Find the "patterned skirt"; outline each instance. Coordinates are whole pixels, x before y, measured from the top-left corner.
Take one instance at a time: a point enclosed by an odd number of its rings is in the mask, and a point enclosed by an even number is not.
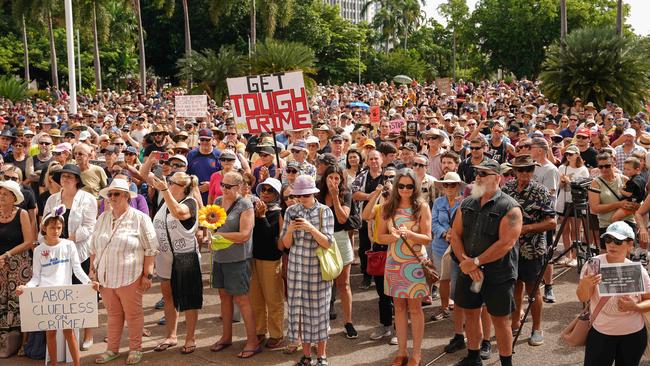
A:
[[[18,286],[24,285],[32,278],[32,268],[31,259],[27,251],[20,254],[12,256],[5,264],[4,268],[0,272],[0,332],[15,330],[20,330],[21,323],[18,296],[15,291]]]

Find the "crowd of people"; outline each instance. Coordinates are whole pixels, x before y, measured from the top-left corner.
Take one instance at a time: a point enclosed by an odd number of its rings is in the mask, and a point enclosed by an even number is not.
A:
[[[491,334],[495,334],[501,365],[512,365],[512,338],[521,329],[525,295],[534,298],[531,308],[532,328],[528,345],[544,345],[543,308],[556,300],[553,290],[553,265],[575,267],[582,264],[575,248],[549,263],[549,254],[560,241],[567,250],[575,240],[595,244],[602,264],[643,259],[649,239],[647,186],[649,176],[650,122],[644,112],[624,111],[611,101],[600,107],[576,97],[572,103],[557,105],[541,94],[538,83],[527,80],[471,83],[460,80],[447,92],[425,83],[318,86],[309,100],[313,128],[251,135],[236,129],[229,100],[218,106],[212,101],[205,118],[182,118],[175,115],[173,100],[180,90],[152,91],[147,94],[108,91],[79,100],[79,113],[68,114],[68,100],[0,102],[0,265],[0,333],[20,330],[18,297],[25,287],[90,283],[97,288],[107,315],[106,350],[94,360],[101,365],[119,357],[120,341],[126,321],[129,341],[128,365],[143,360],[144,313],[143,294],[159,279],[162,297],[155,307],[164,310],[165,337],[154,350],[161,352],[178,345],[177,322],[182,311],[187,324],[182,355],[196,351],[196,325],[204,300],[200,257],[210,252],[210,287],[218,289],[222,330],[210,350],[217,353],[233,345],[232,322],[243,321],[247,337],[238,358],[251,358],[266,348],[301,354],[296,366],[327,365],[327,342],[339,297],[346,338],[356,339],[354,293],[375,287],[377,298],[377,326],[368,337],[398,346],[390,365],[421,365],[425,322],[453,318],[454,332],[444,350],[449,353],[468,349],[457,365],[478,365],[493,356]],[[642,313],[650,309],[650,279],[643,269],[645,295],[600,297],[594,289],[602,277],[584,266],[575,298],[603,308],[589,333],[585,357],[586,365],[638,365],[647,341]],[[333,246],[340,252],[342,271],[334,281],[323,280],[317,252]],[[199,209],[217,203],[228,213],[224,224],[214,231],[200,225]],[[80,352],[94,345],[93,329],[84,329],[77,343],[65,332],[77,365]],[[584,186],[590,212],[584,212],[590,228],[584,226],[572,197],[572,186]],[[433,286],[427,280],[423,263],[430,258],[441,279]],[[62,261],[47,263],[35,253],[56,248]],[[350,275],[357,270],[363,275],[359,288],[351,288]],[[381,109],[379,122],[371,122],[370,109],[359,102]],[[422,306],[440,299],[440,306],[426,315]],[[559,221],[566,221],[564,232],[555,233]],[[541,278],[544,290],[535,290]]]

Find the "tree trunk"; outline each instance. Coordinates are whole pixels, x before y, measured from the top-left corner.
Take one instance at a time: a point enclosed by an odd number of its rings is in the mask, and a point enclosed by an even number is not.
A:
[[[140,81],[141,85],[140,89],[143,94],[146,94],[147,89],[146,78],[146,64],[144,42],[144,33],[142,23],[141,11],[140,4],[140,0],[133,0],[133,5],[136,13],[136,17],[138,25],[139,40],[140,56]]]
[[[188,4],[187,0],[182,0],[183,13],[184,17],[184,25],[185,47],[185,53],[186,57],[190,57],[192,52],[191,41],[191,36],[189,18],[189,13]],[[188,83],[188,90],[192,90],[192,75],[190,71]]]
[[[25,19],[23,14],[22,19],[22,29],[23,35],[24,57],[24,70],[25,80],[28,84],[31,80],[29,66],[29,52],[27,38],[27,33]]]
[[[619,36],[622,35],[622,28],[623,20],[622,21],[623,14],[622,16],[623,10],[623,2],[622,0],[618,0],[617,3],[617,33]]]
[[[59,90],[58,66],[57,61],[56,49],[53,30],[51,11],[48,8],[47,12],[48,24],[49,38],[51,58],[51,68],[53,87]]]
[[[566,15],[567,17],[566,8],[566,0],[561,0],[560,3],[560,13],[561,33],[561,40],[564,41],[566,37],[567,33],[567,22]]]
[[[252,53],[255,53],[256,47],[256,0],[251,0],[250,28],[251,42],[251,49]]]
[[[98,37],[97,25],[96,8],[96,4],[94,1],[93,6],[92,20],[93,22],[93,61],[95,72],[95,84],[96,92],[99,93],[102,91],[101,66],[99,50]]]

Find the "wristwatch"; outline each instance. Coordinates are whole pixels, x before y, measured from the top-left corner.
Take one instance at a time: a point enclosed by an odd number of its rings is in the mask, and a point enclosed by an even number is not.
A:
[[[153,274],[151,273],[147,274],[146,273],[146,277],[148,280],[152,280],[153,278]]]
[[[478,267],[480,266],[480,262],[478,257],[474,257],[473,259],[473,263]]]

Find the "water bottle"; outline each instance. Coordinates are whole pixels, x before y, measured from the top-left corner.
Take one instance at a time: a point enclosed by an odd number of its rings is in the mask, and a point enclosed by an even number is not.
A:
[[[479,293],[481,290],[483,282],[483,279],[479,280],[481,281],[473,281],[470,287],[470,291],[473,293]]]

